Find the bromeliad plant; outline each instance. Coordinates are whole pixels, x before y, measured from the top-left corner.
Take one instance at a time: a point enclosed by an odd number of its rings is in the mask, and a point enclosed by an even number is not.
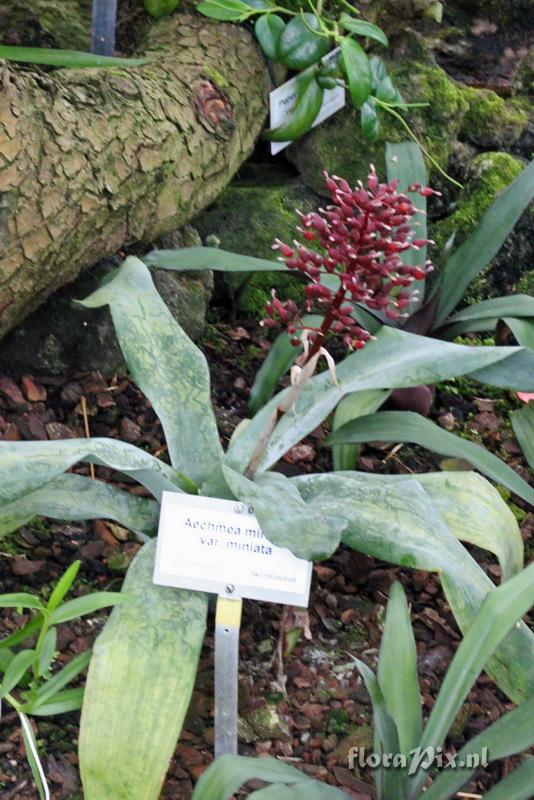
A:
[[[19,716],[27,756],[41,800],[50,797],[32,729],[28,716],[44,717],[81,709],[84,687],[64,689],[88,667],[91,654],[89,650],[77,655],[58,671],[53,672],[57,654],[57,625],[91,614],[103,608],[126,602],[126,594],[110,592],[96,592],[64,602],[65,597],[71,588],[80,567],[80,561],[75,561],[66,571],[53,589],[46,604],[37,596],[26,593],[16,593],[0,595],[0,607],[5,608],[27,609],[34,614],[20,629],[0,641],[0,716],[2,701],[12,707]],[[20,647],[30,639],[35,643],[28,647]]]
[[[289,332],[279,335],[258,374],[250,392],[249,411],[256,414],[270,399],[281,376],[296,362],[308,361],[320,345],[325,347],[334,336],[340,337],[349,349],[359,349],[374,336],[397,342],[398,351],[415,353],[424,338],[452,339],[465,331],[491,330],[502,317],[526,349],[511,351],[499,364],[478,375],[480,380],[500,387],[526,391],[533,385],[534,298],[520,295],[484,301],[453,314],[472,280],[484,270],[507,238],[514,225],[534,195],[534,162],[497,198],[472,235],[441,265],[431,288],[425,278],[432,268],[427,259],[426,197],[433,192],[426,187],[426,173],[420,149],[413,143],[387,146],[388,184],[381,184],[372,170],[366,189],[362,184],[353,190],[344,180],[326,178],[333,204],[326,210],[301,216],[297,232],[299,239],[290,244],[276,241],[273,248],[281,254],[279,264],[207,248],[152,252],[145,260],[149,264],[178,270],[212,268],[231,271],[287,269],[305,278],[306,311],[316,313],[303,317],[294,303],[274,298],[267,308],[267,327],[282,323]],[[331,438],[334,469],[353,469],[360,443],[372,441],[413,442],[444,455],[466,460],[534,506],[534,490],[494,455],[481,446],[446,431],[413,411],[377,412],[393,392],[407,396],[416,409],[432,397],[426,385],[393,389],[386,380],[371,388],[363,381],[356,390],[345,395],[336,408]],[[456,352],[456,376],[468,372],[463,365],[463,355],[479,348],[472,347]],[[306,354],[302,355],[303,332]]]
[[[423,726],[421,697],[418,684],[416,647],[406,595],[400,582],[393,584],[390,593],[376,675],[364,662],[354,659],[372,701],[375,733],[375,755],[379,765],[375,772],[375,798],[381,800],[452,800],[482,764],[521,753],[534,745],[534,696],[489,726],[454,755],[446,756],[445,741],[449,730],[487,660],[512,627],[534,603],[534,564],[489,594],[454,656],[427,722]],[[239,787],[253,779],[260,779],[272,785],[251,793],[249,798],[283,800],[338,800],[349,797],[340,790],[314,781],[299,771],[270,758],[255,759],[228,755],[217,759],[199,779],[192,800],[228,800]],[[529,800],[534,782],[534,758],[530,756],[483,796],[489,800]],[[434,768],[440,761],[448,765],[438,773]],[[430,774],[433,782],[424,790]]]
[[[0,442],[0,532],[8,533],[38,513],[64,519],[112,518],[147,539],[157,532],[158,503],[164,490],[233,499],[252,505],[266,537],[275,544],[288,547],[299,557],[315,560],[330,556],[341,542],[354,549],[403,566],[439,572],[445,594],[461,629],[468,630],[493,584],[458,540],[473,542],[495,553],[506,580],[522,569],[523,545],[515,519],[495,489],[478,474],[461,473],[390,477],[353,472],[310,475],[289,479],[271,470],[283,454],[325,420],[346,395],[360,391],[386,391],[449,379],[461,372],[487,382],[517,381],[517,360],[533,365],[534,354],[524,347],[467,347],[382,327],[374,339],[339,363],[333,376],[329,371],[313,376],[302,370],[292,385],[271,399],[254,417],[238,426],[225,452],[221,445],[210,399],[209,375],[204,355],[187,337],[155,290],[149,269],[136,257],[129,257],[111,278],[81,304],[87,308],[108,305],[131,376],[151,402],[164,427],[170,465],[133,445],[103,438],[42,442]],[[153,585],[154,542],[148,540],[130,566],[123,589],[132,600],[114,609],[93,650],[83,702],[79,752],[82,781],[86,800],[149,800],[157,798],[187,710],[206,624],[207,598],[205,594]],[[522,623],[509,632],[487,670],[516,703],[534,694],[534,634]],[[155,499],[145,499],[68,471],[76,462],[88,462],[124,473],[145,486]],[[199,249],[184,252],[186,269],[210,267],[214,252]],[[250,271],[250,259],[232,257],[227,264]],[[507,477],[522,480],[509,469]]]

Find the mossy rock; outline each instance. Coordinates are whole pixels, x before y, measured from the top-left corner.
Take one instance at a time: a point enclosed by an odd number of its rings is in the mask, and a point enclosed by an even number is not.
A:
[[[436,242],[436,247],[432,249],[431,255],[439,264],[439,255],[448,239],[455,233],[455,247],[459,246],[473,231],[497,196],[520,174],[524,166],[522,162],[507,153],[499,152],[489,152],[478,155],[472,160],[465,184],[456,201],[453,213],[431,226],[431,236]],[[531,267],[534,254],[534,244],[532,234],[534,223],[534,213],[531,206],[524,214],[485,274],[480,275],[470,287],[468,301],[473,302],[511,292],[521,276]]]
[[[518,102],[513,100],[508,103],[493,91],[466,87],[463,92],[468,105],[468,110],[464,117],[460,134],[461,138],[482,148],[501,149],[508,149],[518,140],[528,124],[528,115]]]
[[[196,218],[194,224],[205,242],[210,237],[216,237],[222,249],[247,255],[274,260],[276,256],[272,249],[275,238],[291,242],[296,234],[295,228],[300,223],[295,208],[305,212],[311,211],[320,204],[320,198],[304,186],[299,180],[288,179],[259,184],[254,180],[237,181],[229,185],[209,209]],[[265,273],[254,274],[244,283],[243,275],[225,274],[226,285],[237,299],[240,309],[246,313],[259,318],[264,316],[265,304],[270,297],[271,289],[275,288],[281,298],[300,300],[302,296],[302,282],[291,273]]]
[[[68,375],[84,369],[98,369],[105,377],[124,366],[122,354],[115,333],[108,307],[88,310],[73,306],[73,300],[84,298],[99,286],[111,269],[118,265],[118,259],[104,261],[84,272],[71,284],[55,293],[35,312],[3,339],[0,355],[0,371],[7,370],[12,374],[28,372],[38,375]],[[210,271],[203,273],[177,273],[161,269],[152,271],[155,286],[173,315],[189,335],[196,340],[203,333],[207,309],[213,287],[213,276]],[[161,246],[174,247],[200,244],[200,239],[189,225],[181,231],[164,238]]]
[[[342,176],[352,183],[367,176],[371,162],[375,164],[380,175],[385,175],[385,142],[405,141],[408,135],[401,124],[388,114],[381,114],[381,133],[377,141],[372,144],[366,141],[361,133],[359,111],[348,107],[313,130],[287,150],[287,157],[298,169],[306,185],[315,191],[325,194],[322,174],[323,170]],[[468,106],[462,88],[452,81],[442,69],[436,65],[414,61],[399,61],[389,65],[390,72],[400,89],[406,102],[428,103],[427,107],[412,109],[406,117],[412,129],[439,165],[445,168],[449,159],[454,141],[461,128]],[[433,174],[434,167],[428,162],[429,173]]]

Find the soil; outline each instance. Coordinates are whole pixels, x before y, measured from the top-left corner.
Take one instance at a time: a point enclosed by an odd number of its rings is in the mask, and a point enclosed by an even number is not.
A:
[[[300,617],[286,620],[285,690],[280,684],[275,656],[283,609],[276,605],[246,601],[240,641],[240,753],[274,755],[326,782],[340,786],[355,800],[372,797],[372,773],[348,768],[347,753],[352,746],[371,746],[370,700],[357,675],[352,656],[358,656],[374,667],[389,588],[394,579],[402,580],[411,603],[425,713],[429,712],[461,635],[434,575],[397,568],[341,548],[331,560],[315,565],[309,612],[309,633]],[[86,398],[91,435],[124,438],[165,459],[165,446],[161,426],[147,400],[123,374],[106,381],[97,373],[82,373],[63,380],[42,375],[27,376],[16,384],[9,376],[0,376],[0,436],[8,440],[84,436],[82,397]],[[83,561],[74,593],[85,593],[91,588],[118,590],[126,568],[139,546],[134,536],[105,522],[67,523],[36,519],[0,543],[0,591],[49,592],[49,587],[76,557]],[[201,344],[212,366],[213,396],[224,445],[245,413],[248,390],[269,344],[257,324],[241,320],[237,327],[221,323],[210,324]],[[532,479],[507,421],[507,410],[521,405],[512,393],[501,391],[485,394],[483,388],[464,381],[438,387],[431,416],[443,425],[483,443],[526,477]],[[213,620],[211,616],[191,706],[161,797],[189,800],[195,781],[213,758]],[[34,721],[54,800],[82,798],[77,768],[78,712]],[[34,800],[37,796],[26,761],[19,728],[12,713],[0,718],[0,797],[4,800]],[[470,738],[513,706],[484,674],[470,693],[447,742],[447,752],[455,752]],[[357,469],[381,472],[418,472],[454,466],[416,447],[375,444],[362,448]],[[330,469],[330,451],[321,444],[328,427],[324,425],[289,453],[276,468],[289,475]],[[89,647],[107,617],[104,611],[87,620],[61,625],[59,647],[63,662]],[[515,760],[507,759],[481,771],[465,790],[479,796],[509,771]],[[522,529],[529,561],[534,547],[534,515],[518,497],[511,500]],[[22,619],[11,609],[0,611],[0,639],[20,626]],[[497,582],[500,568],[485,551],[474,551],[479,562]],[[97,477],[132,491],[133,487],[107,469],[96,467]],[[266,726],[262,710],[270,708],[270,727]]]

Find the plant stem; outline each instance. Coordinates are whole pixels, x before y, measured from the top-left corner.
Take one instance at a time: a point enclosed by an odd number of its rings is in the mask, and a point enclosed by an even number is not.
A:
[[[450,176],[439,164],[424,146],[415,134],[406,121],[391,105],[375,97],[374,99],[377,104],[400,122],[409,135],[421,149],[424,154],[432,164],[444,178],[454,185],[461,189],[463,188],[463,185]]]

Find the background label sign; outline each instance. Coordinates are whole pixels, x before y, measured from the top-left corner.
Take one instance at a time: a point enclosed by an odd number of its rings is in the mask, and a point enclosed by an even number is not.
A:
[[[263,535],[256,518],[249,506],[238,502],[163,491],[154,576],[154,582],[158,584],[214,593],[233,598],[240,597],[301,606],[308,606],[312,567],[311,562],[296,558],[288,549],[274,546]],[[226,587],[234,587],[230,593]]]
[[[290,116],[295,104],[297,89],[297,80],[295,76],[272,91],[269,96],[270,104],[270,128],[274,129],[285,123]],[[346,93],[343,85],[324,91],[323,100],[320,110],[312,126],[313,128],[345,106],[346,98]],[[271,154],[274,155],[293,143],[289,142],[271,142]],[[336,58],[339,52],[338,47],[322,59],[322,63],[327,63]]]

